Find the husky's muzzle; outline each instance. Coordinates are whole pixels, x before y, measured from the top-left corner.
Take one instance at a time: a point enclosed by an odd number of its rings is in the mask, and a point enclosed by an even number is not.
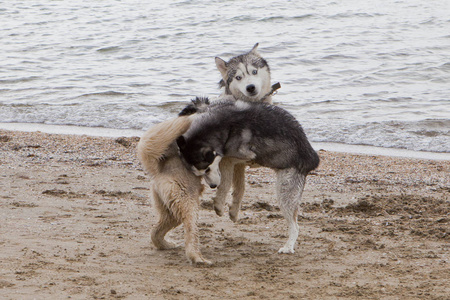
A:
[[[246,86],[246,91],[252,96],[256,95],[257,94],[256,87],[254,84],[250,84]]]

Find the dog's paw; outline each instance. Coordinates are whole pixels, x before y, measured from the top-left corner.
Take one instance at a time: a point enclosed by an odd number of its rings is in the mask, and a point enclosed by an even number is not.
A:
[[[208,260],[201,256],[199,256],[192,259],[191,260],[191,264],[192,264],[196,266],[207,266],[212,265],[212,261]]]
[[[214,208],[214,209],[217,215],[219,216],[223,216],[224,214],[224,210],[223,205],[216,205],[215,203]]]
[[[200,260],[202,261],[198,261],[194,263],[197,266],[211,266],[213,264],[212,261],[205,259]]]
[[[157,247],[160,250],[168,250],[180,247],[176,244],[177,243],[166,241],[168,240],[164,240],[158,244]]]
[[[239,210],[237,210],[232,207],[230,207],[229,214],[230,219],[234,222],[237,222],[238,220],[238,214]]]
[[[283,246],[285,247],[280,248],[278,252],[280,254],[291,254],[295,252],[293,248],[294,247],[289,247]]]
[[[229,216],[230,216],[230,220],[234,222],[237,222],[238,221],[238,217],[237,213],[235,214],[230,213]]]

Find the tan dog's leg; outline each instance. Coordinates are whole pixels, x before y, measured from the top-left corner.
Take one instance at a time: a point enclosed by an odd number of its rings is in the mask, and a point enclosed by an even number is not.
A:
[[[158,250],[162,250],[171,249],[176,247],[177,245],[164,239],[167,232],[174,228],[178,226],[181,222],[177,220],[165,206],[156,192],[153,192],[154,200],[157,210],[159,213],[159,220],[156,226],[152,231],[151,236],[152,241]]]
[[[234,170],[233,165],[233,161],[227,158],[223,158],[220,163],[219,168],[220,166],[221,177],[220,184],[217,189],[216,195],[213,199],[214,205],[214,209],[217,215],[223,216],[224,212],[224,206],[226,202],[226,199],[231,188],[233,177],[233,172]]]
[[[232,183],[233,183],[233,194],[232,192],[233,200],[229,210],[230,219],[234,222],[236,222],[238,218],[238,214],[241,207],[241,204],[245,189],[245,172],[246,164],[239,163],[234,166],[234,171]]]
[[[198,207],[187,207],[185,205],[182,211],[181,209],[183,221],[185,233],[185,249],[186,255],[190,262],[194,264],[212,264],[212,262],[208,260],[203,257],[200,251],[200,243],[198,235],[198,228],[197,224],[198,214]],[[195,200],[185,201],[192,204],[195,203]]]
[[[176,184],[159,185],[160,192],[163,192],[168,201],[164,203],[156,190],[154,193],[155,206],[160,214],[160,220],[152,232],[152,241],[158,249],[162,250],[174,248],[175,244],[168,242],[164,238],[168,231],[183,223],[185,234],[185,249],[186,255],[191,263],[200,264],[211,264],[211,262],[205,259],[202,255],[200,251],[197,222],[199,206],[199,194],[194,198],[190,196]]]

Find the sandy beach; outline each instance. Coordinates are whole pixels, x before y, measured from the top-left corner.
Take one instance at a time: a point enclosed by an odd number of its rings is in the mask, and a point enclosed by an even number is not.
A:
[[[308,177],[299,219],[300,233],[295,255],[276,254],[286,239],[287,227],[275,200],[274,173],[268,169],[248,169],[246,173],[246,191],[239,221],[234,224],[227,216],[219,217],[213,212],[211,198],[215,191],[205,188],[199,222],[203,255],[214,262],[213,266],[201,267],[190,266],[184,254],[183,228],[179,227],[168,236],[181,246],[175,250],[158,251],[152,246],[149,233],[157,219],[149,194],[149,180],[136,158],[136,145],[140,138],[112,138],[65,135],[0,130],[0,299],[450,299],[450,161],[424,160],[320,151],[321,166]]]

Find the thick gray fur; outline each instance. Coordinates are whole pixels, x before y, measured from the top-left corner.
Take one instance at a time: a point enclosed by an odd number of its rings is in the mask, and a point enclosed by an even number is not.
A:
[[[212,105],[193,122],[190,129],[184,134],[186,145],[182,152],[186,160],[194,166],[203,161],[202,157],[197,155],[202,148],[209,147],[222,156],[232,157],[248,161],[274,169],[294,168],[305,175],[318,166],[319,160],[318,156],[311,146],[300,124],[289,112],[277,106],[260,103],[222,101]],[[254,153],[254,158],[248,154]],[[246,135],[249,131],[251,136]]]

